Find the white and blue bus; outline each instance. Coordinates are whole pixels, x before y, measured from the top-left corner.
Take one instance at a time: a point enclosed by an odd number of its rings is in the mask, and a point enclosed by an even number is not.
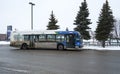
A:
[[[62,50],[70,48],[82,48],[83,46],[83,41],[81,36],[79,32],[75,31],[59,31],[51,30],[48,30],[44,31],[34,31],[14,32],[11,33],[10,42],[10,46],[16,47],[20,47],[21,49],[34,48],[53,48],[57,49]]]

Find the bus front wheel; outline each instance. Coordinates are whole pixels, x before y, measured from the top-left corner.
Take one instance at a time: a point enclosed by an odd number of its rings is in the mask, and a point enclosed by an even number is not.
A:
[[[57,46],[57,49],[60,50],[64,50],[64,46],[61,44]]]
[[[22,44],[21,49],[27,49],[27,44]]]

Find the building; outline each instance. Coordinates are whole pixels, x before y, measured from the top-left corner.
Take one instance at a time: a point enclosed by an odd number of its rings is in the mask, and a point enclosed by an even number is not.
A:
[[[6,39],[6,34],[0,34],[0,41],[5,41]]]

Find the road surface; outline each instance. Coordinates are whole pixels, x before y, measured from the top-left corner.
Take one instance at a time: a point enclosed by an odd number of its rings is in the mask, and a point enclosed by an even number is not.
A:
[[[0,45],[0,74],[120,74],[120,51],[105,51],[89,50],[75,51],[71,50],[65,51],[54,50],[50,49],[51,50],[39,49],[34,49],[22,50],[15,48],[10,47],[7,45]]]

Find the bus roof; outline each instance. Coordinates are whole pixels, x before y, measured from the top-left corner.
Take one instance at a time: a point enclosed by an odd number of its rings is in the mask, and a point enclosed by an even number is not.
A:
[[[12,33],[17,34],[27,35],[36,34],[78,34],[78,32],[76,31],[63,31],[51,30],[46,30],[44,31],[15,31]]]

